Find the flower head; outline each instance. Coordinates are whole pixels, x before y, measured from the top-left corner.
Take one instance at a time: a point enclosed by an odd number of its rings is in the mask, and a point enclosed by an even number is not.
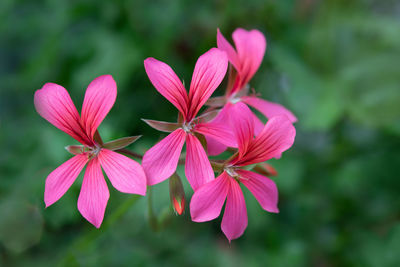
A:
[[[82,144],[84,146],[71,146],[66,149],[76,155],[54,170],[46,179],[44,200],[47,207],[59,200],[71,186],[86,164],[87,165],[78,201],[78,210],[88,221],[98,228],[102,223],[109,196],[109,192],[101,168],[105,171],[112,185],[120,192],[145,195],[146,189],[146,177],[140,164],[107,148],[107,144],[103,144],[98,134],[97,129],[114,104],[117,93],[116,84],[111,75],[105,75],[97,78],[90,83],[86,91],[81,114],[80,116],[66,89],[59,85],[52,83],[47,83],[40,89],[35,92],[34,101],[35,107],[38,113],[56,127],[65,132]]]
[[[241,236],[247,226],[247,212],[244,197],[240,185],[242,184],[249,189],[258,201],[263,209],[270,212],[279,212],[277,207],[278,197],[277,187],[273,181],[266,177],[257,173],[243,169],[245,166],[265,161],[279,155],[292,146],[295,136],[295,129],[289,119],[285,116],[278,116],[270,119],[257,137],[254,137],[254,122],[248,113],[252,113],[244,103],[236,103],[230,108],[238,115],[231,118],[231,124],[239,145],[239,150],[237,154],[225,163],[224,170],[220,176],[199,188],[194,194],[191,200],[190,207],[192,221],[201,222],[212,220],[219,216],[223,205],[226,199],[225,213],[222,220],[221,229],[229,240],[235,239]]]
[[[182,83],[172,69],[166,64],[153,58],[146,59],[144,63],[147,75],[157,91],[170,101],[178,110],[182,119],[177,123],[173,123],[150,121],[146,121],[150,125],[157,129],[163,130],[171,133],[145,153],[142,164],[147,176],[149,185],[153,185],[161,182],[168,178],[175,172],[183,146],[186,140],[187,150],[185,168],[186,175],[191,186],[195,190],[205,183],[214,179],[214,174],[205,151],[198,137],[200,135],[210,136],[222,143],[229,146],[235,146],[236,143],[230,130],[216,123],[207,123],[196,117],[199,111],[222,81],[226,73],[228,62],[226,53],[216,48],[212,48],[207,52],[199,57],[194,70],[188,95]]]
[[[254,94],[249,95],[249,82],[257,71],[261,63],[265,53],[267,44],[264,36],[259,30],[251,30],[249,31],[239,28],[233,32],[232,37],[235,45],[234,49],[218,29],[217,34],[217,40],[218,48],[226,52],[230,63],[234,69],[229,72],[229,82],[226,91],[225,97],[218,97],[210,100],[208,104],[213,107],[222,107],[227,103],[236,104],[234,103],[243,102],[261,112],[268,119],[275,116],[284,115],[288,117],[291,122],[296,122],[297,120],[293,113],[278,103],[267,101]],[[225,150],[225,146],[213,138],[207,137],[208,151],[211,155],[217,155]],[[218,121],[220,124],[227,123],[227,117],[232,117],[237,116],[231,111],[227,112],[226,108],[223,108],[213,122]],[[255,134],[258,135],[265,125],[253,112],[248,115],[254,120]]]
[[[248,84],[260,66],[265,53],[267,44],[264,36],[259,30],[253,30],[249,31],[239,28],[233,32],[232,37],[236,46],[236,50],[232,47],[219,30],[217,32],[217,40],[218,48],[226,52],[228,56],[228,60],[236,70],[236,74],[233,74],[231,78],[234,80],[231,87],[227,87],[227,98],[228,102],[236,103],[242,101],[258,110],[268,118],[279,115],[285,115],[293,122],[297,121],[296,117],[288,110],[279,104],[267,101],[255,96],[247,96],[249,88]]]

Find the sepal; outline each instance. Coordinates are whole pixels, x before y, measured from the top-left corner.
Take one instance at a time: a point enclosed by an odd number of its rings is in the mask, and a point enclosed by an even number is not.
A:
[[[129,145],[133,143],[138,140],[141,136],[141,135],[137,136],[133,136],[120,138],[106,143],[101,147],[111,150],[116,150],[124,148]]]
[[[82,154],[86,151],[85,150],[84,146],[80,145],[69,145],[71,146],[66,146],[65,149],[70,153],[74,155],[77,155]]]
[[[225,102],[226,104],[226,100],[225,96],[220,96],[216,97],[210,98],[206,101],[205,105],[207,106],[214,107],[220,107],[224,106]]]
[[[252,170],[253,171],[266,176],[268,177],[273,176],[277,176],[278,174],[278,173],[275,168],[270,165],[270,164],[263,162],[261,163],[256,164]]]
[[[182,124],[180,123],[173,123],[161,121],[152,120],[142,119],[142,121],[143,121],[151,127],[157,130],[164,132],[172,132],[176,130],[177,129],[182,127]]]
[[[217,110],[213,110],[203,113],[202,115],[197,117],[196,120],[197,120],[202,123],[210,122],[212,120],[217,116],[220,111],[219,109]]]

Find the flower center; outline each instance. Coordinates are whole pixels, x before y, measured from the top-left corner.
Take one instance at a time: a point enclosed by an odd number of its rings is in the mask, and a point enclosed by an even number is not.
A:
[[[88,148],[89,158],[97,157],[101,150],[101,147],[97,145],[94,147],[92,147]]]
[[[239,174],[235,171],[235,167],[231,166],[226,166],[224,170],[225,170],[227,174],[233,178],[239,178]]]
[[[235,104],[241,101],[241,100],[240,96],[238,96],[235,94],[231,96],[229,100],[230,103]]]
[[[235,104],[241,101],[241,97],[248,95],[250,88],[249,84],[246,84],[239,90],[231,95],[228,101],[233,104]]]
[[[192,128],[193,130],[194,124],[193,122],[185,122],[184,124],[183,122],[182,128],[184,131],[188,133],[189,132],[191,132]]]

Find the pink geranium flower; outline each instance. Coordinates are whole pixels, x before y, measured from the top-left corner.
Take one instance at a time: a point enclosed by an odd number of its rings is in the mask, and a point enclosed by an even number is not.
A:
[[[174,124],[163,122],[160,124],[170,125],[174,125],[170,131],[171,133],[145,153],[142,164],[147,176],[149,186],[162,182],[173,174],[176,170],[183,145],[186,140],[187,150],[185,165],[185,172],[191,186],[195,190],[205,183],[214,179],[214,173],[203,147],[196,134],[208,136],[212,136],[215,140],[229,146],[235,146],[236,144],[234,137],[230,130],[217,123],[208,123],[202,122],[196,116],[201,108],[219,85],[224,78],[227,68],[228,62],[226,53],[216,48],[212,48],[200,57],[196,63],[188,95],[182,83],[172,69],[166,64],[153,58],[146,59],[144,63],[147,74],[150,80],[159,93],[169,100],[179,111],[181,119],[178,123]]]
[[[264,210],[275,213],[279,212],[277,207],[278,197],[277,187],[273,181],[266,177],[257,173],[243,169],[245,166],[265,161],[279,155],[292,146],[295,136],[295,129],[289,119],[284,115],[272,117],[267,123],[258,136],[254,139],[254,122],[251,118],[249,108],[243,103],[229,104],[237,116],[231,118],[232,127],[238,140],[239,150],[234,157],[224,164],[224,169],[221,175],[215,179],[199,188],[194,194],[191,200],[190,207],[192,220],[196,222],[202,222],[212,220],[219,216],[223,205],[226,199],[225,212],[223,216],[221,227],[223,232],[229,240],[235,239],[241,236],[247,226],[247,214],[245,202],[240,184],[242,184],[249,189],[258,201]]]
[[[146,189],[146,177],[140,164],[122,155],[105,148],[96,141],[94,137],[98,127],[108,113],[115,101],[117,93],[116,84],[111,75],[104,75],[93,80],[87,88],[80,116],[66,89],[59,85],[52,83],[47,83],[39,90],[35,91],[34,102],[37,112],[50,123],[71,136],[84,146],[74,146],[68,150],[75,155],[52,172],[46,179],[44,199],[46,207],[50,206],[61,198],[70,187],[86,164],[87,165],[78,201],[78,209],[83,216],[98,229],[103,221],[106,206],[109,198],[109,192],[101,168],[105,171],[112,185],[121,192],[134,194],[145,195]]]
[[[286,115],[291,122],[296,122],[297,118],[291,112],[281,105],[279,104],[267,101],[255,96],[249,96],[245,90],[248,89],[248,83],[257,71],[261,63],[265,53],[266,47],[266,40],[264,36],[260,31],[256,30],[247,31],[243,29],[239,28],[233,32],[232,37],[236,47],[236,51],[224,37],[218,29],[217,40],[218,48],[225,51],[227,53],[229,61],[235,69],[237,73],[232,88],[228,88],[226,95],[228,102],[235,103],[241,101],[253,107],[258,110],[268,118],[278,115]]]
[[[232,103],[243,102],[259,111],[268,118],[279,115],[286,115],[292,123],[298,121],[293,113],[281,105],[273,102],[267,101],[255,95],[248,95],[249,91],[249,82],[257,71],[263,59],[266,49],[266,40],[264,36],[260,31],[256,30],[247,31],[238,27],[232,35],[236,50],[231,45],[219,31],[217,33],[217,42],[218,48],[226,52],[228,56],[229,61],[235,70],[230,72],[230,81],[225,96],[211,99],[209,103],[212,106],[222,106],[226,103]],[[213,155],[217,155],[227,148],[212,138],[207,138],[209,154]],[[263,129],[264,125],[253,112],[249,115],[255,120],[255,130],[257,135]],[[226,121],[225,116],[235,116],[231,113],[226,114],[224,108],[216,119],[222,122]]]

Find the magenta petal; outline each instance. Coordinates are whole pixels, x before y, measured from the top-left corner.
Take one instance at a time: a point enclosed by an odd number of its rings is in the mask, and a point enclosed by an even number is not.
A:
[[[228,147],[219,142],[215,139],[207,136],[205,136],[207,144],[207,154],[211,156],[215,156],[220,154],[225,151]]]
[[[89,161],[84,177],[80,193],[78,200],[78,209],[84,218],[88,220],[91,223],[97,228],[99,228],[103,220],[105,211],[109,197],[109,191],[102,172],[100,164],[96,157]]]
[[[243,103],[239,102],[233,105],[230,105],[229,110],[231,127],[236,137],[238,143],[239,149],[240,157],[247,151],[250,143],[254,137],[254,115],[248,107]]]
[[[255,136],[258,136],[260,134],[264,127],[265,126],[263,122],[252,112],[252,113],[254,120],[254,132]]]
[[[80,123],[80,116],[69,94],[62,86],[52,83],[46,83],[41,89],[36,91],[34,97],[34,102],[37,112],[44,118],[59,129],[63,131],[81,143],[88,145],[92,145],[92,141],[87,136]]]
[[[44,199],[46,207],[50,206],[61,198],[70,187],[84,167],[88,160],[86,155],[79,154],[70,159],[61,165],[56,169],[47,177],[45,185],[45,190]]]
[[[245,97],[241,97],[242,101],[258,110],[265,116],[269,119],[275,116],[282,115],[286,115],[292,123],[296,122],[297,118],[293,115],[293,113],[281,105],[276,103],[270,102],[260,98],[252,96],[243,96]]]
[[[279,211],[277,206],[278,200],[278,191],[275,182],[268,178],[264,176],[251,171],[243,170],[237,170],[237,172],[241,177],[240,181],[247,187],[258,201],[263,209],[269,212],[278,213]]]
[[[194,70],[190,87],[189,95],[190,107],[188,118],[190,120],[195,117],[198,112],[222,81],[225,75],[227,70],[228,62],[227,56],[225,52],[221,50],[216,48],[212,48],[204,54],[200,56],[197,62]]]
[[[174,173],[176,169],[178,164],[179,158],[185,140],[186,132],[182,129],[177,129],[151,148],[144,154],[142,164],[147,177],[147,185],[153,185],[159,183],[170,177]]]
[[[268,160],[274,157],[279,157],[281,153],[287,150],[293,145],[295,137],[296,131],[293,125],[287,117],[282,115],[283,116],[276,116],[270,119],[269,120],[262,131],[254,140],[250,145],[246,154],[237,164],[240,165],[248,165]]]
[[[107,175],[113,186],[115,188],[120,192],[134,194],[145,195],[146,191],[146,178],[145,174],[141,165],[135,161],[125,156],[107,149],[102,149],[98,157],[101,165]]]
[[[82,123],[85,127],[86,133],[92,138],[98,127],[103,120],[106,116],[112,107],[116,99],[117,93],[117,89],[116,84],[114,80],[111,75],[102,75],[93,80],[89,85],[86,91],[81,113]]]
[[[223,127],[232,131],[231,126],[229,119],[229,109],[231,106],[231,104],[227,104],[220,110],[218,114],[210,123],[213,125],[218,125],[221,127]],[[213,156],[218,155],[223,152],[227,149],[226,145],[222,144],[220,139],[219,137],[217,142],[217,139],[207,135],[205,135],[205,136],[207,143],[207,150],[208,154]],[[235,135],[232,132],[235,142],[234,147],[237,147],[237,143]]]
[[[212,122],[210,123],[201,123],[196,125],[195,130],[197,132],[206,136],[207,137],[211,137],[215,140],[225,145],[226,146],[233,147],[237,147],[237,144],[235,136],[228,125],[224,125],[217,123]]]
[[[217,33],[217,44],[218,48],[226,52],[228,57],[229,62],[233,65],[236,70],[238,69],[240,65],[239,64],[237,54],[233,47],[231,45],[225,38],[222,34],[218,28]]]
[[[145,69],[148,76],[151,82],[158,92],[162,95],[176,107],[180,111],[183,116],[187,116],[187,106],[188,98],[187,93],[182,83],[177,76],[173,70],[166,64],[153,58],[147,58],[144,62]]]
[[[240,66],[237,70],[240,77],[242,86],[246,85],[250,79],[254,76],[260,65],[264,56],[266,48],[266,41],[264,35],[260,31],[256,30],[247,31],[240,28],[235,30],[232,36],[235,44],[238,57],[238,61],[240,62]]]
[[[193,221],[198,222],[202,222],[212,220],[219,216],[221,210],[226,198],[229,188],[229,179],[231,179],[224,171],[219,177],[204,185],[197,190],[193,195],[191,200],[190,207],[191,217]]]
[[[239,237],[242,235],[247,226],[248,222],[246,206],[243,194],[241,189],[237,181],[233,179],[230,179],[230,184],[229,191],[227,195],[227,200],[221,226],[222,230],[228,239],[230,241]]]
[[[185,165],[185,173],[190,184],[194,191],[195,191],[200,187],[215,178],[214,173],[208,158],[201,143],[195,136],[191,134],[186,134],[186,141],[187,151]]]

